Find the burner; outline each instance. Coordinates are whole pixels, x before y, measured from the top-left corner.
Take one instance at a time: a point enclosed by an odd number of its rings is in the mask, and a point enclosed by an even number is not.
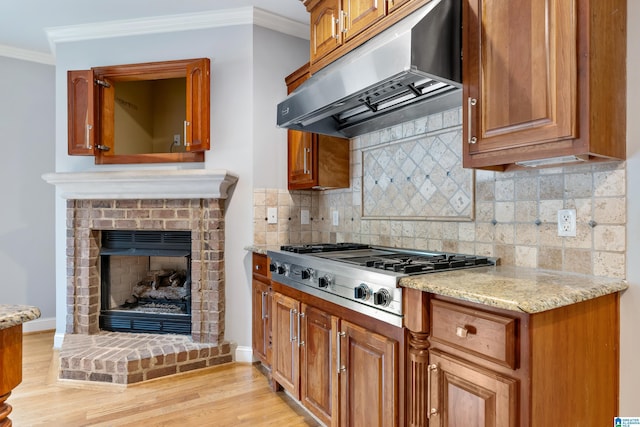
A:
[[[336,260],[355,264],[366,267],[403,273],[406,274],[418,274],[444,270],[449,270],[476,266],[487,265],[489,262],[487,257],[446,254],[413,255],[401,253],[392,253],[387,255],[381,255],[357,257],[352,257],[345,259],[336,259]]]

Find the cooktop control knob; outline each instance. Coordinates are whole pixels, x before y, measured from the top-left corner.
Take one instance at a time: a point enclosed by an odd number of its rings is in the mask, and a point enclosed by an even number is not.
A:
[[[332,278],[326,274],[318,279],[318,286],[321,288],[326,288],[330,287],[332,283]]]
[[[288,266],[284,264],[281,264],[277,266],[277,273],[281,275],[283,275],[287,272],[288,268],[287,268]]]
[[[354,288],[354,298],[357,299],[364,300],[368,300],[371,294],[371,290],[366,284],[362,283],[360,285]]]
[[[277,270],[277,266],[275,262],[271,262],[269,266],[270,273],[271,272],[276,272]]]
[[[373,301],[375,305],[385,306],[385,307],[389,305],[392,301],[392,297],[390,293],[387,289],[380,289],[379,291],[374,293],[373,296]]]
[[[311,278],[313,269],[304,269],[302,270],[301,271],[301,277],[303,280],[307,280]]]

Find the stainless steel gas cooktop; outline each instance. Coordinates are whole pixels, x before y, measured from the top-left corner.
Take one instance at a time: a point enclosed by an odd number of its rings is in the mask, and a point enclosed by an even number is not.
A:
[[[362,313],[375,317],[397,326],[402,326],[402,290],[398,285],[400,279],[410,275],[435,273],[459,269],[491,266],[496,264],[497,259],[480,256],[383,247],[352,243],[339,243],[337,244],[307,244],[282,246],[279,251],[268,251],[271,272],[273,280]]]

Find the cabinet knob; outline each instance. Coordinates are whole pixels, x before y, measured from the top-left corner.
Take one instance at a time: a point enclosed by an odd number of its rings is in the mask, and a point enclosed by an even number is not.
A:
[[[460,337],[461,338],[466,338],[468,334],[468,329],[462,326],[457,326],[456,329],[456,336]]]

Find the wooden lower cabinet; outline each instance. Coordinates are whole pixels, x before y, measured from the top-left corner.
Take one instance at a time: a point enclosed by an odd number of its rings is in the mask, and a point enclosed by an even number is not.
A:
[[[300,339],[300,388],[301,392],[300,399],[304,406],[326,425],[330,425],[334,414],[333,409],[337,403],[332,400],[334,394],[333,390],[337,390],[336,382],[337,378],[333,374],[332,369],[335,365],[335,358],[332,352],[336,345],[338,319],[321,310],[314,307],[302,304],[301,317],[302,315]]]
[[[619,294],[615,293],[549,310],[531,314],[496,308],[405,288],[403,295],[406,304],[405,323],[410,333],[407,371],[408,427],[450,427],[510,426],[531,427],[558,425],[592,427],[609,425],[618,412],[619,374]]]
[[[430,354],[430,363],[429,368],[431,372],[430,391],[431,400],[430,404],[429,427],[443,426],[452,427],[487,427],[491,426],[514,427],[518,426],[518,381],[514,379],[472,364],[448,354],[432,350]]]
[[[370,426],[390,427],[399,425],[399,344],[397,340],[383,336],[331,313],[275,291],[272,297],[272,334],[273,340],[272,363],[272,377],[277,388],[285,389],[326,426]]]
[[[299,379],[300,361],[298,338],[298,332],[300,303],[296,300],[281,294],[274,292],[272,298],[272,341],[273,345],[272,354],[272,379],[280,386],[286,390],[298,400],[300,397],[300,383]]]
[[[371,332],[364,328],[346,321],[342,321],[340,329],[340,357],[339,361],[340,377],[340,426],[397,426],[398,402],[397,381],[394,380],[397,371],[396,367],[398,363],[398,342]]]
[[[269,285],[254,279],[252,281],[252,304],[253,309],[252,324],[252,344],[254,356],[258,359],[265,365],[269,367],[271,363],[271,341],[270,326],[271,304],[271,291]]]
[[[270,368],[271,364],[272,338],[271,335],[271,287],[268,270],[268,264],[266,255],[253,253],[253,260],[252,285],[252,342],[253,354],[265,367]]]

